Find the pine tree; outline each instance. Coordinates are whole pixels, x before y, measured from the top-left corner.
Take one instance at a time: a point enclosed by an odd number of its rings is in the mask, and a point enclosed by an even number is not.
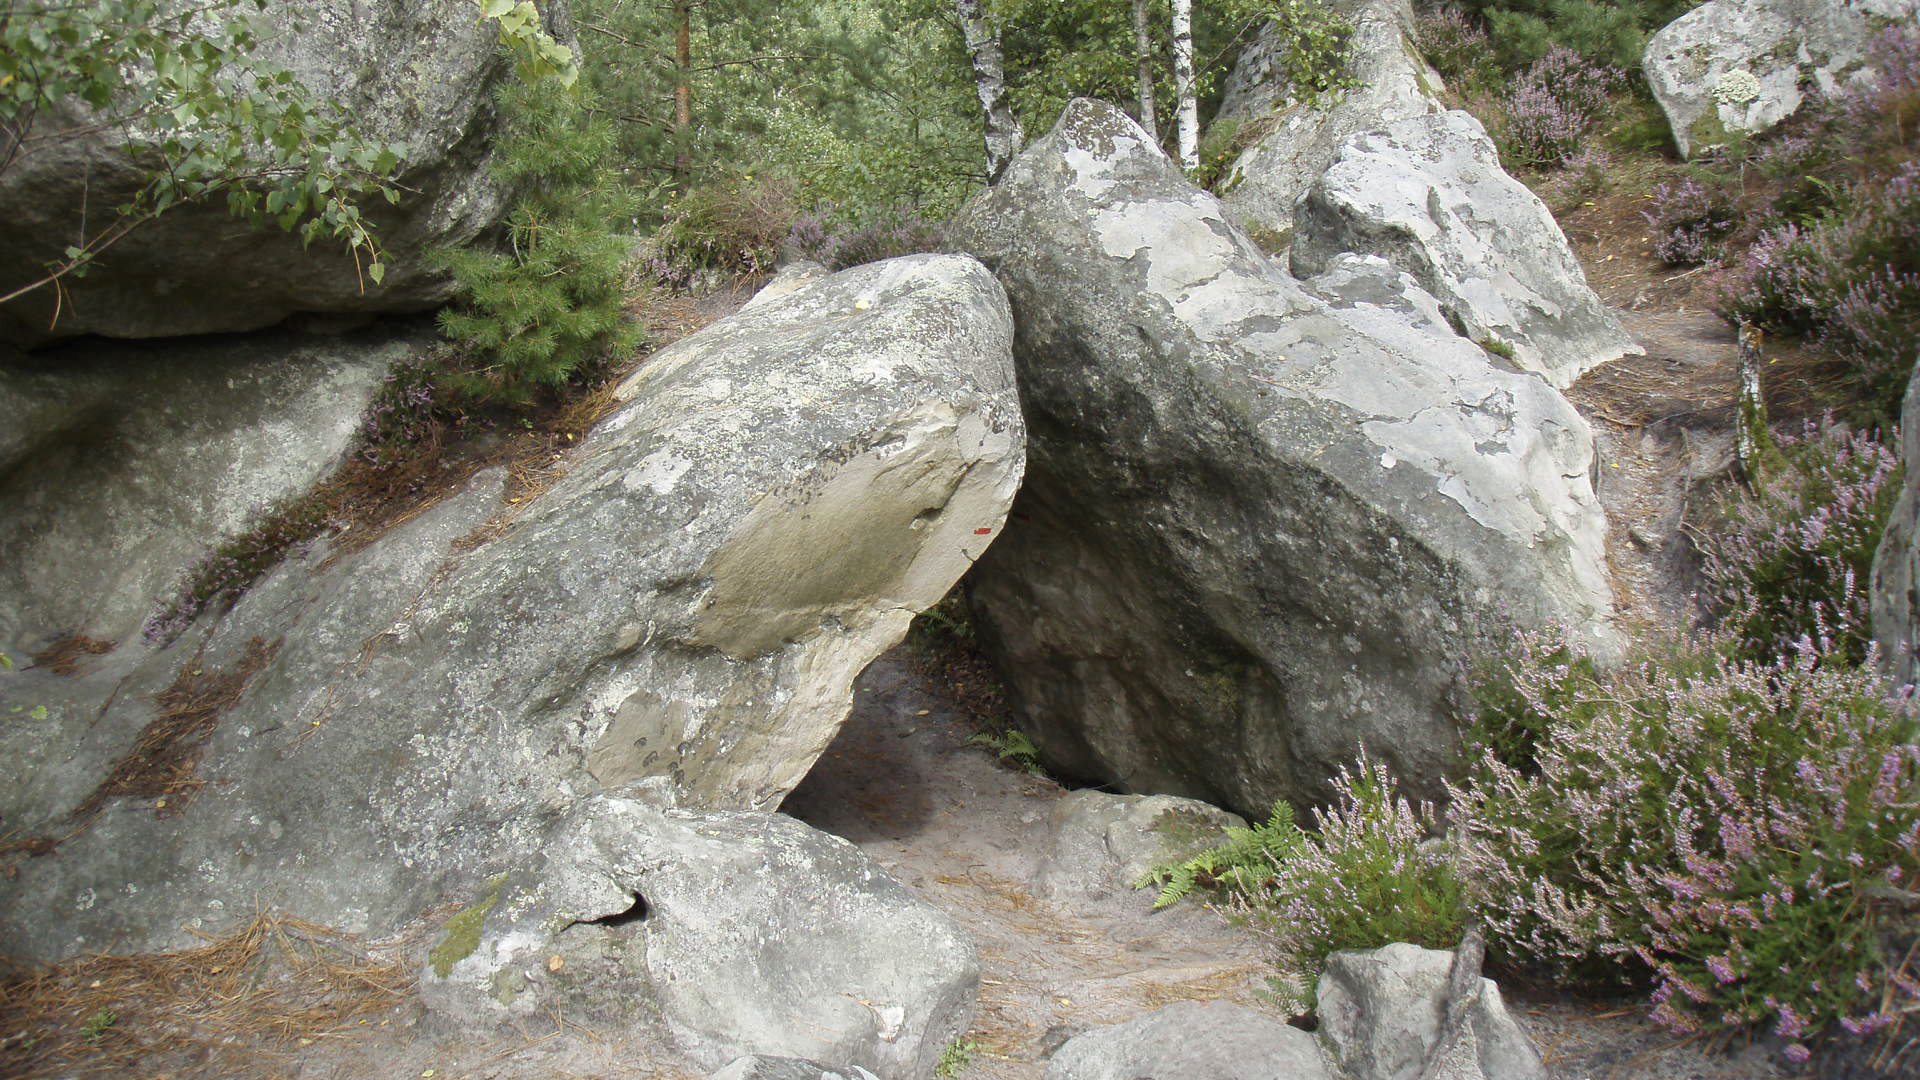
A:
[[[617,227],[631,216],[632,200],[610,163],[613,140],[609,124],[587,112],[587,102],[549,78],[536,83],[514,83],[501,92],[508,133],[497,146],[496,176],[520,190],[499,251],[476,247],[442,252],[439,258],[461,286],[459,301],[440,312],[441,328],[462,352],[465,362],[451,376],[455,388],[477,399],[517,404],[529,403],[542,387],[558,386],[585,363],[637,343],[640,329],[624,312],[623,279],[630,241]]]

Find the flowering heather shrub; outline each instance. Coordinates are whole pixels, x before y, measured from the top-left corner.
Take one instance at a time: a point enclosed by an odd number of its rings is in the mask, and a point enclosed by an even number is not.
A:
[[[1768,662],[1797,652],[1803,639],[1829,639],[1828,651],[1855,665],[1863,662],[1872,639],[1869,585],[1874,555],[1901,484],[1901,468],[1893,452],[1870,435],[1810,423],[1800,437],[1781,440],[1781,463],[1765,473],[1751,496],[1729,500],[1715,525],[1700,538],[1704,576],[1702,596],[1744,658]]]
[[[259,516],[258,523],[242,535],[205,554],[188,569],[179,594],[150,615],[143,629],[143,636],[150,644],[163,645],[171,642],[205,611],[227,607],[289,552],[300,553],[327,525],[327,508],[323,500],[306,497],[274,513]]]
[[[1682,1030],[1765,1025],[1789,1042],[1788,1056],[1804,1060],[1815,1037],[1838,1029],[1867,1034],[1920,1006],[1920,983],[1907,963],[1914,929],[1895,901],[1920,875],[1920,722],[1912,700],[1866,666],[1855,667],[1811,640],[1776,664],[1731,662],[1709,645],[1645,659],[1605,676],[1565,661],[1556,643],[1522,637],[1509,667],[1509,683],[1536,711],[1541,738],[1529,763],[1483,753],[1453,795],[1460,875],[1488,924],[1489,939],[1512,957],[1542,960],[1569,972],[1599,957],[1652,976],[1656,1019]]]
[[[1843,218],[1829,218],[1809,227],[1786,225],[1763,234],[1749,249],[1741,265],[1721,286],[1719,305],[1727,317],[1777,329],[1808,333],[1856,367],[1870,392],[1884,403],[1898,402],[1920,341],[1920,159],[1907,161],[1887,182],[1853,192],[1851,212]]]
[[[801,215],[788,235],[788,245],[836,271],[892,257],[939,250],[943,237],[941,226],[922,219],[913,209],[903,208],[884,213],[864,225],[857,226],[842,222],[831,226],[814,214]]]
[[[1376,948],[1399,940],[1446,950],[1458,944],[1464,924],[1463,890],[1446,843],[1436,839],[1439,819],[1430,803],[1411,803],[1399,794],[1385,763],[1369,758],[1363,750],[1356,767],[1335,779],[1336,802],[1313,812],[1316,831],[1298,831],[1292,843],[1270,845],[1271,874],[1236,899],[1235,912],[1255,924],[1275,944],[1282,971],[1310,974],[1306,990],[1301,996],[1278,982],[1276,988],[1291,1006],[1312,1007],[1310,973],[1318,972],[1328,954],[1338,950]]]
[[[1625,73],[1619,68],[1593,64],[1569,49],[1557,45],[1516,79],[1503,105],[1502,152],[1511,160],[1520,164],[1547,167],[1563,164],[1592,130],[1607,107],[1611,96],[1625,85]]]
[[[1678,183],[1663,184],[1653,193],[1657,211],[1642,213],[1654,230],[1654,249],[1657,256],[1670,265],[1693,265],[1716,262],[1724,255],[1723,239],[1737,227],[1737,211],[1728,199],[1690,177]]]
[[[1416,17],[1416,37],[1422,52],[1435,69],[1457,89],[1465,90],[1488,84],[1498,77],[1499,69],[1498,55],[1486,31],[1476,19],[1456,5],[1446,4],[1436,9],[1421,11]]]
[[[643,247],[642,258],[658,280],[669,285],[686,286],[700,270],[747,277],[769,274],[776,263],[780,242],[787,236],[795,218],[793,182],[775,177],[756,180],[750,175],[735,179],[726,179],[691,190],[668,214],[667,219]]]

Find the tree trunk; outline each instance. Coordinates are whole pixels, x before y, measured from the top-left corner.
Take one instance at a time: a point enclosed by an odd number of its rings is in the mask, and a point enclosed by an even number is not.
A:
[[[976,89],[984,111],[988,181],[996,181],[1024,143],[1024,132],[1007,96],[1001,47],[998,35],[988,23],[982,7],[982,0],[954,0],[974,69]]]
[[[1158,139],[1157,121],[1154,94],[1152,43],[1148,22],[1147,0],[1133,0],[1132,10],[1137,59],[1137,74],[1139,117],[1140,124],[1157,143]]]
[[[676,34],[674,95],[675,107],[673,134],[675,148],[674,173],[676,184],[684,190],[689,181],[691,168],[692,81],[691,14],[694,0],[674,0],[673,7]]]
[[[1194,67],[1191,10],[1191,0],[1172,0],[1172,36],[1177,107],[1176,113],[1178,155],[1183,168],[1192,170],[1198,167],[1198,114]]]

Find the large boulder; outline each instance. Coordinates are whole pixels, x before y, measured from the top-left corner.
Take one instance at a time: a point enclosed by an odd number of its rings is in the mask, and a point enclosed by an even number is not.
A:
[[[1874,634],[1881,651],[1880,660],[1892,676],[1904,684],[1920,679],[1920,366],[1916,366],[1905,395],[1901,418],[1899,452],[1904,468],[1903,484],[1875,555],[1871,578],[1871,606]]]
[[[1477,962],[1467,971],[1456,970],[1456,954],[1397,942],[1375,950],[1338,952],[1329,957],[1316,991],[1320,1033],[1332,1057],[1352,1080],[1545,1080],[1547,1074],[1535,1047],[1506,1010],[1497,984],[1479,976]]]
[[[0,543],[0,651],[29,655],[70,634],[117,642],[136,637],[162,597],[178,586],[182,569],[251,526],[260,513],[307,490],[339,465],[386,370],[428,344],[426,339],[379,333],[330,337],[279,333],[238,338],[143,344],[81,342],[0,368]]]
[[[1097,1028],[1068,1040],[1049,1060],[1045,1080],[1136,1080],[1155,1076],[1185,1080],[1333,1080],[1313,1036],[1274,1017],[1226,1002],[1185,1002],[1170,1005],[1120,1024]]]
[[[1429,794],[1455,753],[1459,673],[1477,632],[1509,621],[1564,626],[1605,654],[1614,650],[1602,514],[1590,487],[1591,431],[1544,379],[1497,368],[1480,347],[1398,309],[1332,306],[1312,296],[1250,243],[1214,197],[1193,188],[1133,122],[1108,105],[1080,100],[950,227],[952,240],[996,269],[1016,312],[1016,350],[1031,441],[1029,473],[1008,532],[971,576],[974,604],[1028,728],[1057,772],[1139,790],[1186,795],[1262,817],[1276,797],[1314,801],[1362,742]]]
[[[1684,157],[1726,145],[1730,136],[1765,131],[1797,111],[1812,90],[1829,95],[1873,74],[1864,64],[1867,42],[1878,27],[1916,18],[1917,0],[1708,0],[1652,35],[1642,59],[1648,82],[1669,121],[1676,145]]]
[[[1301,278],[1319,275],[1346,253],[1377,255],[1411,274],[1422,289],[1440,300],[1449,322],[1463,334],[1562,389],[1595,366],[1641,350],[1593,293],[1561,230],[1542,200],[1500,168],[1498,151],[1476,118],[1456,110],[1386,120],[1378,129],[1352,136],[1296,206],[1291,268]]]
[[[853,679],[952,585],[997,533],[1023,469],[1023,433],[1009,355],[1011,319],[1002,290],[982,266],[961,256],[920,256],[859,267],[723,321],[661,352],[618,389],[619,409],[584,441],[565,476],[534,501],[507,506],[497,470],[360,551],[322,545],[277,567],[224,616],[203,618],[169,650],[122,649],[71,679],[31,669],[6,680],[7,701],[48,704],[52,720],[0,726],[0,812],[10,833],[59,840],[55,853],[21,862],[0,884],[0,907],[40,914],[0,927],[0,952],[55,957],[88,947],[160,948],[187,940],[181,926],[272,903],[353,932],[382,933],[538,850],[551,824],[580,798],[633,780],[672,787],[691,809],[771,809],[799,781],[848,713]]]
[[[1280,60],[1286,46],[1282,30],[1270,24],[1242,56],[1230,78],[1214,125],[1238,125],[1238,142],[1256,133],[1226,174],[1223,199],[1234,223],[1271,232],[1271,243],[1285,244],[1292,236],[1294,204],[1335,159],[1341,146],[1352,136],[1391,121],[1440,111],[1441,80],[1420,56],[1413,39],[1414,23],[1411,0],[1335,0],[1330,9],[1354,24],[1348,72],[1361,86],[1315,99],[1292,85]]]
[[[974,945],[951,919],[890,877],[852,844],[775,813],[662,811],[639,799],[610,796],[586,799],[560,823],[526,872],[510,872],[490,885],[432,946],[421,978],[428,1008],[465,1025],[506,1024],[515,1018],[556,1012],[628,1026],[637,1018],[662,1021],[676,1043],[704,1068],[715,1068],[747,1053],[851,1063],[888,1077],[928,1076],[945,1048],[967,1028],[980,981]],[[801,1063],[744,1075],[822,1077],[823,1068]]]
[[[396,207],[374,196],[365,207],[391,264],[382,284],[367,282],[353,258],[334,240],[318,240],[309,248],[271,223],[255,228],[229,216],[225,196],[172,208],[109,247],[84,278],[66,278],[64,297],[45,287],[0,308],[0,338],[28,344],[59,336],[153,337],[253,329],[271,325],[296,312],[378,312],[435,307],[451,295],[445,277],[428,269],[422,257],[433,248],[469,242],[503,217],[510,194],[486,168],[498,120],[492,92],[509,69],[493,22],[478,19],[472,0],[377,1],[272,0],[261,19],[274,27],[251,58],[292,71],[321,101],[332,101],[362,135],[402,147],[403,164],[393,180],[406,194]],[[36,144],[0,172],[0,293],[32,281],[83,228],[140,187],[142,174],[124,145],[120,125],[87,131],[90,115],[72,103],[38,117],[39,133],[78,128],[83,135]],[[565,3],[542,4],[550,29],[570,40]]]

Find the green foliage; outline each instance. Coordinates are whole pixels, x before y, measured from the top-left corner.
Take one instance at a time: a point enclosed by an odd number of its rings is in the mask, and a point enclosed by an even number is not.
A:
[[[932,607],[918,614],[908,628],[907,640],[913,647],[925,653],[936,653],[957,647],[972,647],[977,636],[963,586],[957,585]]]
[[[40,279],[7,287],[0,303],[86,270],[97,255],[142,223],[178,205],[224,197],[231,212],[256,224],[271,221],[311,242],[329,236],[347,244],[370,280],[378,284],[385,272],[374,230],[360,209],[370,195],[397,202],[399,192],[388,180],[399,168],[402,148],[361,138],[289,72],[253,58],[268,27],[265,0],[219,0],[182,6],[161,0],[92,0],[77,5],[27,5],[0,14],[0,172],[86,133],[118,131],[143,177],[137,190],[101,193],[112,213],[75,207],[76,230]]]
[[[1010,728],[998,734],[978,733],[969,738],[969,744],[982,745],[995,752],[999,759],[1033,776],[1044,776],[1045,772],[1040,763],[1040,750],[1026,733],[1016,728]]]
[[[1135,884],[1162,886],[1155,906],[1170,905],[1200,886],[1209,888],[1273,943],[1281,975],[1273,984],[1286,1007],[1312,1007],[1311,978],[1334,950],[1375,948],[1401,940],[1440,949],[1451,948],[1461,937],[1466,913],[1464,889],[1454,870],[1450,847],[1437,837],[1440,822],[1432,805],[1406,801],[1385,765],[1362,752],[1354,770],[1343,770],[1335,782],[1335,802],[1315,810],[1313,830],[1297,827],[1290,807],[1277,803],[1269,820],[1258,827],[1230,829],[1228,841],[1178,865],[1155,869]]]
[[[748,175],[722,177],[692,189],[684,198],[677,199],[663,224],[646,244],[645,258],[652,273],[663,282],[683,286],[701,271],[715,271],[731,277],[757,277],[771,272],[797,215],[794,184],[786,178]]]
[[[969,1038],[959,1038],[944,1048],[934,1070],[934,1075],[942,1080],[951,1080],[970,1068],[974,1057],[980,1051],[980,1045],[977,1040]]]
[[[496,175],[522,192],[506,223],[505,251],[468,248],[436,254],[459,284],[459,301],[440,312],[440,324],[465,359],[444,377],[450,388],[480,402],[529,403],[541,388],[562,385],[576,370],[608,353],[632,348],[639,339],[639,326],[626,315],[624,288],[630,243],[618,227],[631,215],[632,199],[610,162],[613,143],[608,123],[587,113],[582,97],[568,92],[560,79],[550,77],[538,83],[513,83],[500,92],[507,130],[497,145]]]
[[[1463,7],[1486,21],[1492,44],[1502,65],[1512,71],[1540,60],[1556,45],[1567,47],[1593,63],[1614,65],[1629,71],[1638,71],[1648,35],[1697,5],[1701,0],[1465,0]]]
[[[1287,45],[1281,61],[1294,88],[1311,100],[1333,92],[1360,87],[1360,81],[1350,73],[1352,24],[1321,0],[1269,0],[1272,8],[1269,18],[1281,28]]]
[[[581,73],[572,51],[545,32],[538,12],[531,0],[475,0],[483,18],[496,20],[501,42],[514,57],[516,75],[522,83],[536,84],[546,79],[553,79],[562,87],[572,90]]]
[[[110,1008],[102,1007],[85,1020],[81,1027],[81,1035],[87,1043],[98,1043],[118,1021],[118,1015]]]
[[[1276,801],[1267,821],[1250,827],[1231,826],[1226,829],[1226,840],[1182,862],[1153,868],[1133,883],[1135,888],[1158,887],[1154,908],[1166,908],[1191,895],[1196,888],[1205,888],[1217,899],[1248,898],[1271,876],[1274,860],[1292,855],[1303,841],[1303,835],[1296,825],[1291,805]]]

